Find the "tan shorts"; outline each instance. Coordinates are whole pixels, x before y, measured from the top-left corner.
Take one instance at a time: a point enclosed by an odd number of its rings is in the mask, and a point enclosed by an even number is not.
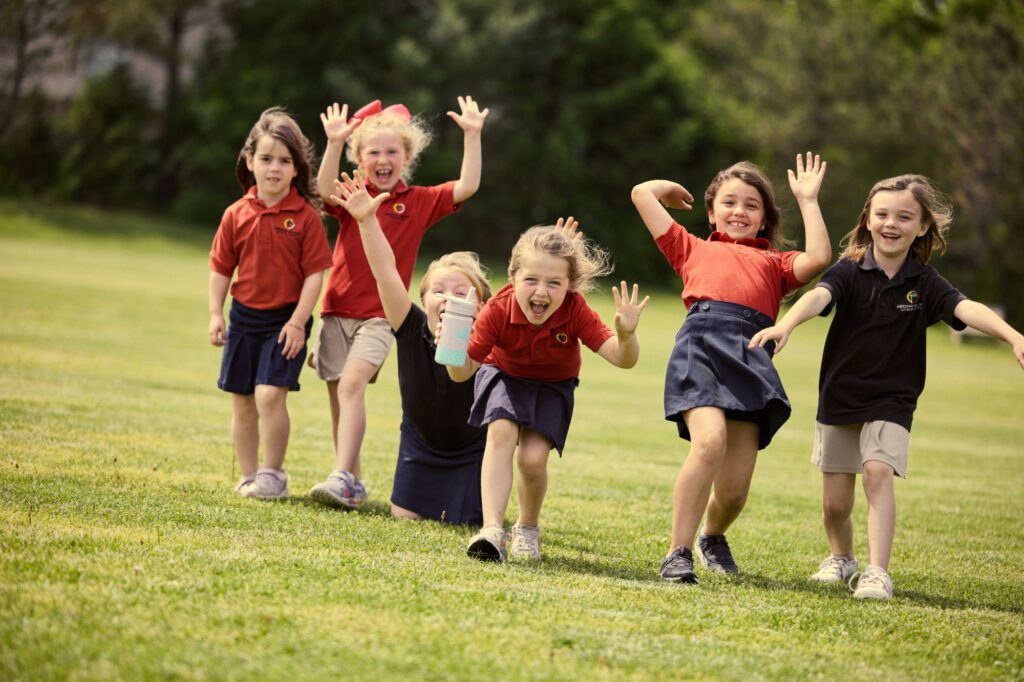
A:
[[[862,473],[864,461],[880,461],[892,467],[897,476],[906,479],[909,448],[909,431],[900,425],[882,420],[848,425],[825,425],[817,422],[811,461],[824,473]]]
[[[338,381],[345,364],[349,358],[360,359],[379,368],[384,362],[394,340],[393,332],[387,320],[383,318],[357,319],[326,316],[320,319],[318,331],[308,364],[315,369],[319,378],[326,381]],[[376,372],[369,382],[374,383],[377,377]]]

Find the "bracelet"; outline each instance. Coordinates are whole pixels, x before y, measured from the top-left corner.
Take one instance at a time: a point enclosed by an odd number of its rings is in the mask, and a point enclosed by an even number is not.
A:
[[[305,332],[305,328],[304,327],[290,321],[286,323],[286,326],[290,326],[295,328],[303,332],[304,333]]]

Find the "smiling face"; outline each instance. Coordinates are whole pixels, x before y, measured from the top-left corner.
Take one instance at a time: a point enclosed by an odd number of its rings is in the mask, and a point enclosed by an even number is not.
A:
[[[902,262],[918,237],[923,236],[928,230],[930,225],[922,223],[922,208],[910,190],[906,189],[899,191],[878,191],[872,199],[867,222],[867,229],[871,236],[873,245],[873,254],[877,262]]]
[[[519,259],[518,268],[513,275],[512,282],[517,303],[527,319],[533,325],[540,326],[551,317],[564,301],[569,291],[570,283],[569,263],[565,258],[557,257],[541,251],[531,250],[523,253]]]
[[[471,280],[465,273],[458,269],[450,267],[438,267],[431,273],[422,297],[422,303],[427,316],[428,329],[434,334],[440,315],[441,306],[444,301],[443,295],[449,295],[465,299],[473,288]]]
[[[278,140],[268,135],[263,135],[257,143],[252,157],[246,159],[246,165],[253,174],[257,189],[257,196],[268,206],[272,206],[286,197],[298,172],[288,147]]]
[[[726,234],[733,239],[752,238],[757,236],[765,221],[764,203],[760,193],[755,187],[734,176],[725,181],[718,190],[714,198],[712,207],[708,214],[709,221],[715,230]]]
[[[404,143],[400,136],[390,131],[384,129],[370,134],[363,140],[358,153],[358,164],[366,173],[369,180],[376,188],[382,192],[393,190],[399,182],[402,171],[408,162],[408,154]]]

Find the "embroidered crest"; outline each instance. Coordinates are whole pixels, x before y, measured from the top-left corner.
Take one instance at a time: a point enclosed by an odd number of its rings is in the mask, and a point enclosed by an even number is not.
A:
[[[406,208],[404,204],[405,203],[397,202],[393,205],[393,211],[398,214],[401,214],[405,212]]]
[[[555,335],[556,341],[560,344],[568,344],[568,334],[564,333],[558,333]]]
[[[910,290],[906,295],[906,299],[909,303],[913,304],[917,302],[919,297],[919,294],[917,290]]]
[[[289,231],[295,229],[296,223],[294,219],[289,218],[285,219],[283,225],[284,229],[289,230]]]

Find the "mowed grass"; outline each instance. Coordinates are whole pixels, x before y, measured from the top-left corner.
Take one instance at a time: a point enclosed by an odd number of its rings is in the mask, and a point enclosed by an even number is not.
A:
[[[728,580],[705,575],[697,588],[663,584],[656,571],[668,544],[671,487],[687,448],[661,414],[662,374],[682,312],[677,292],[657,292],[641,323],[642,361],[630,372],[616,369],[587,352],[566,454],[550,461],[550,486],[542,517],[545,560],[537,564],[481,565],[464,557],[471,529],[392,520],[387,512],[400,415],[393,356],[368,394],[368,429],[362,456],[371,502],[357,513],[343,513],[311,504],[306,492],[331,469],[326,389],[308,370],[288,402],[293,424],[287,463],[293,498],[281,504],[242,500],[230,491],[237,474],[230,442],[230,399],[215,387],[220,353],[207,343],[207,234],[138,216],[59,208],[30,208],[4,201],[0,206],[0,542],[0,679],[230,679],[259,678],[428,679],[884,679],[1020,679],[1024,672],[1024,419],[1024,376],[1005,346],[976,343],[957,348],[939,326],[930,335],[928,384],[913,427],[910,480],[897,482],[898,522],[892,566],[897,598],[890,603],[857,603],[845,587],[820,587],[805,580],[828,550],[820,522],[820,474],[808,463],[816,400],[817,371],[827,320],[805,324],[776,361],[794,405],[793,417],[759,461],[747,509],[728,535],[744,573]],[[855,519],[858,554],[865,559],[865,504],[859,492]],[[610,321],[611,297],[607,288],[589,298]]]

